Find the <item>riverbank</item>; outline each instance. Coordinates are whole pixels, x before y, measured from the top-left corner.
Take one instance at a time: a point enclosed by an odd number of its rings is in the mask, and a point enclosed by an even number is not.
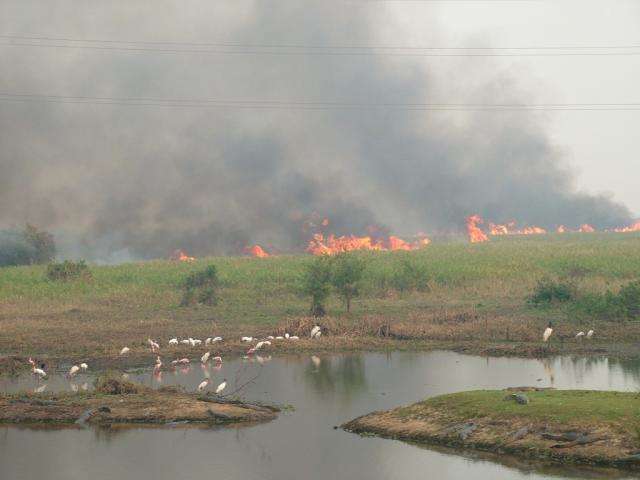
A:
[[[526,303],[540,277],[568,278],[584,292],[601,292],[618,287],[636,278],[640,269],[640,238],[638,234],[576,234],[497,238],[485,244],[434,243],[416,252],[363,252],[366,268],[359,293],[348,314],[335,293],[327,303],[328,315],[318,321],[323,327],[323,337],[316,343],[307,339],[315,320],[308,318],[309,300],[300,295],[300,278],[311,255],[292,255],[267,258],[229,257],[204,258],[191,262],[153,261],[110,266],[90,266],[93,279],[62,282],[46,280],[43,266],[0,268],[0,356],[37,357],[48,363],[64,365],[82,361],[109,365],[154,363],[155,357],[148,349],[147,337],[159,342],[164,361],[181,355],[196,359],[209,349],[169,348],[168,339],[224,337],[211,351],[225,355],[243,354],[248,346],[240,342],[241,335],[259,338],[288,334],[300,336],[300,341],[275,343],[267,353],[411,349],[451,349],[478,354],[532,357],[574,353],[578,354],[639,355],[633,345],[640,341],[640,323],[620,319],[596,320],[575,317],[558,303],[535,309]],[[186,276],[211,264],[216,266],[221,282],[218,305],[180,307],[181,283]],[[541,344],[542,332],[550,320],[555,323],[550,345]],[[420,288],[403,283],[406,264],[411,275],[420,274]],[[593,328],[596,332],[592,340],[574,338],[577,332]],[[120,358],[118,354],[125,345],[131,350],[128,358]],[[9,371],[10,360],[0,360],[0,370]]]
[[[238,402],[232,402],[213,396],[185,393],[176,388],[166,387],[156,390],[121,380],[110,379],[105,381],[92,392],[44,394],[21,393],[17,394],[0,394],[0,423],[27,425],[58,424],[87,424],[101,426],[116,424],[146,424],[175,426],[198,424],[212,425],[262,422],[274,419],[278,408],[254,405]]]
[[[342,428],[355,433],[377,435],[389,438],[498,453],[505,453],[527,458],[546,459],[557,462],[610,466],[640,469],[640,397],[635,393],[520,388],[516,389],[463,392],[435,397],[412,405],[365,415],[344,424]]]

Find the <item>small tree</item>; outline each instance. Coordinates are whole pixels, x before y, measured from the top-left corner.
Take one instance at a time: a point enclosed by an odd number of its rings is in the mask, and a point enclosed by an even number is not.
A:
[[[76,262],[68,260],[63,261],[65,262],[55,263],[51,263],[47,266],[46,275],[46,279],[53,281],[67,281],[79,279],[88,280],[92,279],[92,274],[84,260],[81,260]]]
[[[213,265],[209,265],[203,270],[191,273],[183,282],[183,297],[181,302],[181,306],[188,306],[195,303],[199,303],[211,306],[217,304],[218,300],[218,296],[219,280],[217,274],[217,268]]]
[[[56,248],[53,235],[32,225],[27,223],[23,231],[23,235],[26,243],[33,248],[34,254],[33,253],[32,263],[46,263],[53,260],[56,252]]]
[[[326,311],[324,305],[330,294],[331,270],[330,258],[326,256],[319,256],[305,266],[305,270],[302,287],[302,292],[306,295],[311,297],[311,302],[310,313],[315,317],[321,317],[325,315]]]
[[[350,253],[342,253],[334,257],[334,262],[331,282],[340,296],[344,299],[347,311],[350,312],[351,300],[359,295],[359,284],[362,278],[365,265],[361,257],[356,254]]]

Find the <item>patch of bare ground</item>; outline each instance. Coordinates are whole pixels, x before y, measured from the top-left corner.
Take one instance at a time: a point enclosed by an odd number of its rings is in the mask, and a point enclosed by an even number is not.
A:
[[[543,390],[530,387],[499,391],[464,392],[434,398],[416,404],[387,411],[373,412],[341,425],[347,431],[415,442],[423,444],[453,447],[556,462],[594,465],[639,470],[640,466],[640,443],[637,412],[640,399],[635,393]],[[523,395],[527,403],[515,401],[515,395]],[[548,408],[556,411],[544,412]]]
[[[169,387],[156,390],[129,382],[113,379],[109,379],[97,385],[95,391],[90,393],[29,394],[0,394],[0,423],[27,425],[62,424],[87,424],[101,426],[116,424],[139,424],[172,425],[205,424],[211,425],[261,422],[274,419],[278,410],[276,407],[257,405],[228,400],[210,395],[199,395],[182,392],[178,389]]]

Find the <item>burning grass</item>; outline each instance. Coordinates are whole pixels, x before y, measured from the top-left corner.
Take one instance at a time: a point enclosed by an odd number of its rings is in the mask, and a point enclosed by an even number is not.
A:
[[[548,351],[590,348],[571,341],[577,330],[585,328],[567,315],[561,304],[538,309],[530,308],[525,301],[541,278],[571,278],[583,293],[617,292],[640,275],[640,235],[635,233],[581,234],[569,233],[525,236],[501,236],[480,244],[434,242],[426,249],[409,252],[358,252],[365,265],[358,287],[361,296],[353,300],[351,312],[347,314],[342,300],[334,293],[326,304],[327,316],[320,321],[328,330],[320,342],[299,341],[286,349],[329,348],[394,348],[402,342],[418,348],[418,343],[443,342],[454,345],[474,342],[492,346],[496,342],[530,342],[540,345],[540,334],[550,319],[556,328]],[[166,351],[166,341],[174,336],[205,338],[213,334],[225,337],[220,352],[242,351],[240,335],[266,335],[281,332],[299,322],[308,323],[309,299],[299,294],[302,275],[310,259],[308,255],[260,258],[238,257],[198,259],[192,262],[157,261],[110,266],[91,266],[93,282],[47,282],[42,266],[0,268],[0,353],[28,356],[69,357],[81,359],[114,358],[125,344],[131,348],[130,358],[148,357],[147,337],[158,339]],[[218,305],[179,307],[185,278],[211,264],[216,266],[218,278]],[[597,334],[589,345],[599,348],[611,342],[632,342],[640,340],[640,328],[636,322],[596,319],[594,325]],[[289,330],[291,334],[307,335],[301,331]],[[178,348],[170,354],[186,353]]]
[[[463,392],[435,397],[412,405],[384,412],[375,412],[346,423],[343,428],[358,433],[367,433],[431,444],[447,445],[503,453],[510,453],[525,457],[546,458],[555,461],[619,466],[640,469],[640,440],[637,434],[640,427],[638,412],[640,397],[635,393],[584,391],[560,391],[528,387],[504,390],[478,391]]]

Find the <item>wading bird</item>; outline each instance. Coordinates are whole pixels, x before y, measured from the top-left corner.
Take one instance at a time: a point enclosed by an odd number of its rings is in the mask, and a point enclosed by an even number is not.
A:
[[[299,337],[294,335],[295,336],[291,336],[290,335],[289,340],[299,340]]]
[[[82,370],[85,371],[89,368],[88,367],[87,363],[80,363],[80,365],[79,365]]]
[[[80,371],[80,367],[76,365],[73,365],[69,371],[68,374],[69,377],[73,377],[74,376]]]
[[[593,331],[592,329],[588,331],[586,335],[586,338],[590,339],[592,338],[594,334],[594,329]]]
[[[243,336],[242,338],[241,336],[241,341],[244,342],[249,342],[253,341],[253,337],[247,336]]]
[[[202,355],[201,359],[201,363],[206,364],[209,359],[211,353],[210,352],[206,352],[206,353]]]
[[[187,358],[183,358],[181,359],[174,360],[170,363],[173,365],[181,364],[185,365],[190,363],[190,360]]]
[[[38,377],[43,378],[47,376],[47,373],[41,368],[39,368],[34,365],[32,369],[33,374],[37,375]]]
[[[127,354],[131,351],[130,350],[128,347],[124,347],[120,352],[120,356],[122,356]]]
[[[284,338],[289,339],[290,336],[289,333],[285,333]]]
[[[282,336],[277,336],[276,335],[275,340],[282,340],[285,338]]]
[[[576,340],[577,339],[581,339],[580,340],[585,336],[585,333],[582,331],[581,331],[579,332],[575,335]]]
[[[173,338],[169,340],[168,344],[171,345],[178,345],[179,342],[178,342],[177,338]]]
[[[219,384],[217,388],[216,389],[216,394],[220,394],[226,387],[227,383],[227,380],[223,378],[223,382]]]
[[[154,369],[155,371],[159,371],[161,368],[163,364],[160,357],[161,356],[157,356]]]
[[[319,338],[321,334],[321,327],[317,325],[311,329],[310,336],[312,339],[317,338]]]
[[[546,342],[548,341],[553,332],[553,327],[551,322],[550,321],[546,329],[544,330],[543,335],[543,341]]]
[[[215,343],[223,340],[223,338],[219,336],[212,338],[212,343]]]
[[[212,358],[213,361],[219,364],[223,363],[222,362],[222,357],[220,356],[216,356]]]
[[[205,339],[205,346],[209,346],[211,343],[212,339],[213,338],[209,337]]]
[[[147,341],[151,348],[152,352],[152,353],[156,353],[156,351],[158,351],[160,347],[158,343],[153,340],[149,338],[148,337]]]
[[[197,389],[198,391],[202,391],[207,387],[209,383],[209,379],[205,379],[198,385]]]
[[[191,339],[184,339],[180,341],[181,344],[188,345],[191,343],[190,340]]]

